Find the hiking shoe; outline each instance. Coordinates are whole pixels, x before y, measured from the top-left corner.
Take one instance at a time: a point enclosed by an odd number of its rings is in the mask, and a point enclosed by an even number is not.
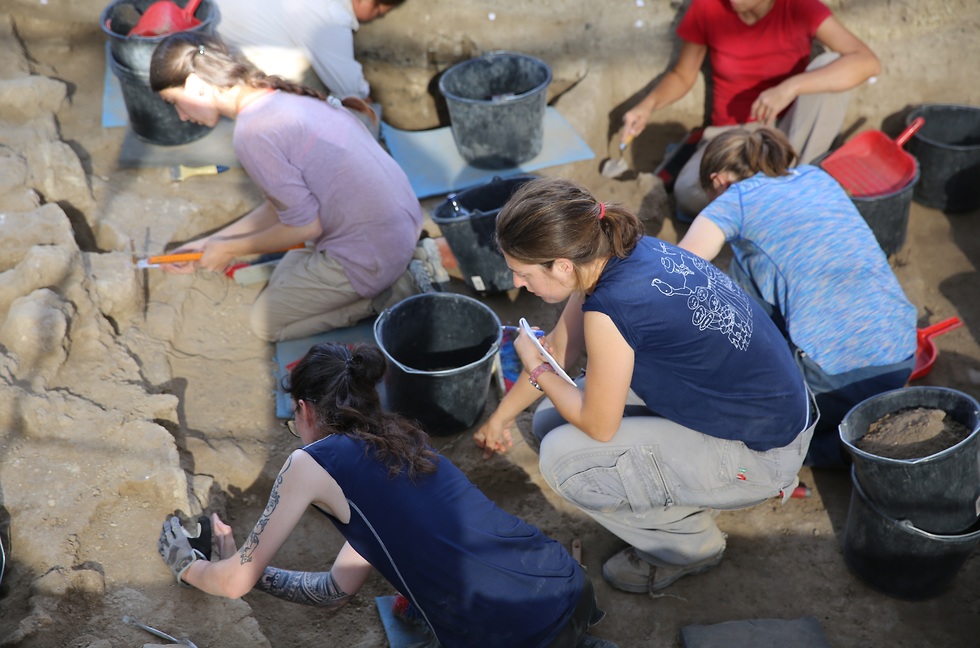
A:
[[[603,578],[611,586],[622,591],[633,593],[651,593],[665,588],[683,576],[699,574],[720,563],[724,551],[698,562],[686,565],[658,566],[643,560],[633,547],[627,547],[606,561],[602,569]]]

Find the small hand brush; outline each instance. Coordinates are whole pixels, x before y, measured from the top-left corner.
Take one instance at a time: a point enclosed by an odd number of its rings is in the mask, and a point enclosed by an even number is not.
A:
[[[191,167],[183,165],[177,165],[170,168],[171,179],[176,182],[182,181],[190,177],[200,175],[213,175],[221,173],[228,170],[228,166],[214,165],[208,165],[196,167]]]

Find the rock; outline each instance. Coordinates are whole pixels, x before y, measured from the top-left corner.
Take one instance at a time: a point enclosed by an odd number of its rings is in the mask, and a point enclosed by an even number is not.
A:
[[[45,288],[33,292],[14,301],[0,330],[0,343],[13,353],[17,361],[16,378],[30,382],[36,388],[45,386],[55,375],[67,359],[70,346],[69,330],[74,308],[72,304],[63,300],[54,292]]]
[[[96,594],[100,596],[105,595],[105,583],[103,575],[98,571],[90,569],[77,569],[71,570],[59,567],[49,571],[31,584],[31,595],[52,596],[63,596],[71,592],[86,594]]]
[[[28,173],[27,164],[25,159],[12,150],[6,147],[0,147],[0,195],[20,187],[26,183]]]
[[[115,322],[118,330],[128,329],[137,316],[141,317],[144,304],[142,287],[139,277],[140,273],[133,264],[131,253],[113,252],[104,254],[86,253],[84,256],[89,275],[92,280],[92,288],[97,306],[100,311]]]
[[[31,595],[54,596],[63,596],[69,590],[69,580],[66,571],[62,568],[55,568],[31,583]]]
[[[73,247],[77,249],[70,220],[61,208],[56,204],[47,204],[31,211],[16,213],[5,213],[0,228],[0,246],[3,250],[0,260],[0,271],[7,270],[18,265],[33,247],[41,245],[49,246],[54,245]]]
[[[6,312],[14,301],[44,287],[51,286],[65,286],[76,269],[74,264],[78,253],[77,248],[57,246],[36,246],[31,249],[26,257],[15,269],[0,273],[0,317]]]
[[[0,119],[16,121],[30,121],[42,112],[54,113],[58,111],[67,96],[67,85],[61,81],[43,76],[34,75],[19,78],[0,80]]]

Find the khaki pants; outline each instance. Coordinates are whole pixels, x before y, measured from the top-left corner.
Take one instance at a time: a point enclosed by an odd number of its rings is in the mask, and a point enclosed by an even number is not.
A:
[[[341,265],[325,253],[309,247],[289,251],[278,264],[267,286],[258,297],[252,307],[250,321],[252,332],[266,341],[279,341],[300,338],[338,328],[350,326],[417,292],[414,281],[407,271],[390,287],[374,298],[363,298],[351,285]]]
[[[828,150],[841,129],[844,119],[850,92],[839,92],[804,95],[799,96],[777,123],[777,128],[785,133],[799,157],[799,164],[807,164]],[[759,128],[760,124],[753,123],[734,126],[707,127],[697,150],[679,173],[674,186],[674,193],[677,204],[678,215],[685,220],[692,220],[711,200],[700,186],[700,166],[706,146],[713,138],[729,129],[739,127],[751,129]],[[836,52],[826,52],[814,58],[808,66],[807,70],[819,69],[840,57]]]
[[[624,416],[616,435],[607,442],[596,441],[559,417],[551,420],[552,430],[534,430],[541,439],[539,465],[543,478],[553,490],[634,548],[644,560],[656,565],[689,565],[718,554],[725,549],[725,536],[714,521],[719,511],[752,507],[795,487],[818,417],[811,401],[811,424],[788,445],[762,452],[749,449],[744,443],[705,435],[650,413]],[[546,398],[535,411],[535,424],[555,406]],[[646,404],[631,390],[627,400],[627,409]]]

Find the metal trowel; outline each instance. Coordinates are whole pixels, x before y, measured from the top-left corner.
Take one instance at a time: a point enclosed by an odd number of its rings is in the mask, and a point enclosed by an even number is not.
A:
[[[633,136],[629,135],[619,145],[619,156],[616,160],[610,159],[604,161],[600,170],[601,175],[611,178],[616,178],[629,171],[629,165],[624,156],[625,151],[628,146],[632,142]]]

